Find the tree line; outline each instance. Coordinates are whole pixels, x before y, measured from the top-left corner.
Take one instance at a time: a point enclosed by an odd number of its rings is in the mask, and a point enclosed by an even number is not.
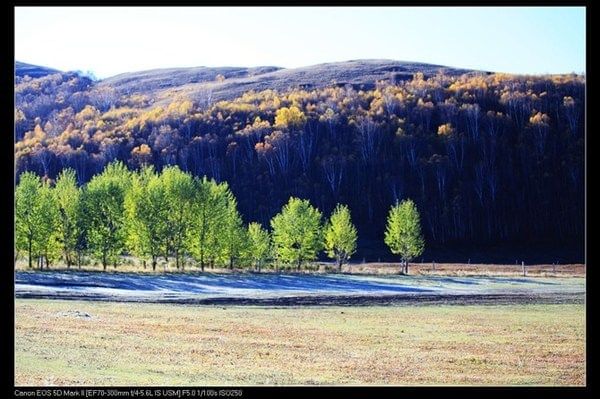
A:
[[[174,166],[165,167],[159,174],[152,165],[144,165],[138,170],[129,170],[122,162],[113,162],[86,184],[78,186],[75,170],[64,169],[53,182],[30,172],[21,173],[15,192],[16,263],[19,256],[27,256],[29,268],[48,268],[61,258],[69,269],[73,265],[81,266],[86,256],[101,262],[105,271],[110,264],[116,269],[123,255],[132,255],[140,259],[145,269],[148,262],[155,271],[159,260],[172,261],[179,271],[192,263],[204,271],[205,267],[252,268],[258,271],[269,264],[299,270],[302,266],[317,259],[321,251],[334,260],[339,271],[356,251],[357,229],[352,222],[349,207],[338,203],[328,219],[323,224],[323,214],[307,200],[292,197],[270,221],[270,229],[265,229],[259,222],[244,223],[235,197],[226,182],[219,183],[204,176],[198,179]],[[408,270],[407,262],[422,253],[424,247],[419,214],[413,201],[405,200],[390,209],[385,240],[392,253],[401,256],[406,274]]]
[[[312,90],[293,88],[281,93],[273,90],[246,93],[235,99],[207,102],[205,98],[173,95],[159,106],[147,93],[121,93],[108,86],[95,84],[80,77],[64,74],[17,82],[15,117],[17,140],[15,148],[17,174],[29,170],[54,180],[64,168],[74,168],[79,185],[102,171],[107,164],[119,159],[132,169],[151,163],[158,171],[173,165],[196,176],[228,182],[244,218],[267,225],[290,197],[305,198],[328,214],[341,202],[354,209],[353,220],[364,238],[380,241],[389,207],[403,198],[412,198],[421,210],[424,236],[435,245],[528,242],[560,243],[581,242],[584,230],[584,161],[585,77],[580,75],[519,76],[502,74],[453,76],[416,74],[409,80],[381,82],[368,90],[342,83]]]

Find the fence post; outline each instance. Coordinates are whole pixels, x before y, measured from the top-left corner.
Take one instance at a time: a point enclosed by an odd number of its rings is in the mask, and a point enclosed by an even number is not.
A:
[[[435,261],[432,262],[432,267],[435,272]]]
[[[523,276],[526,276],[526,270],[525,265],[523,260],[522,263],[522,270]]]

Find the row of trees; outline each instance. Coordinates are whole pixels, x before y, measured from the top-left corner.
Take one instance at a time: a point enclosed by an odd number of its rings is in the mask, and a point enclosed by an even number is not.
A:
[[[155,269],[159,259],[173,260],[177,269],[183,269],[192,258],[204,272],[205,266],[252,266],[258,270],[273,258],[278,264],[294,266],[299,270],[304,263],[316,260],[322,249],[340,268],[356,251],[357,232],[347,206],[338,204],[327,221],[322,224],[322,213],[308,201],[293,197],[270,222],[271,231],[266,230],[260,223],[253,222],[245,226],[238,210],[236,199],[226,182],[218,183],[205,177],[196,178],[174,166],[165,168],[158,174],[152,166],[144,166],[138,171],[129,171],[120,161],[108,165],[103,172],[93,177],[89,183],[78,187],[75,172],[70,169],[63,170],[54,183],[31,172],[22,173],[16,191],[16,254],[26,253],[30,269],[36,259],[39,267],[49,266],[62,257],[68,268],[75,264],[81,266],[84,256],[90,255],[102,263],[105,270],[110,263],[116,268],[122,254],[134,255]],[[409,200],[391,208],[385,240],[392,252],[401,256],[405,263],[422,252],[423,244],[418,213],[413,202]]]

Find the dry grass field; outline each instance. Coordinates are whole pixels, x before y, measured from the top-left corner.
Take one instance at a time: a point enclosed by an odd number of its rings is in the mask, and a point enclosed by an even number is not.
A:
[[[522,276],[522,265],[489,264],[432,263],[410,263],[409,274],[459,276]],[[585,264],[567,264],[561,265],[539,264],[537,265],[526,265],[526,272],[529,277],[560,277],[585,276]],[[185,270],[178,270],[171,264],[166,264],[161,260],[155,272],[148,264],[145,269],[137,259],[127,257],[116,269],[110,265],[106,272],[122,272],[153,273],[201,271],[199,267],[188,265]],[[361,274],[398,274],[400,270],[400,263],[368,262],[366,263],[354,263],[343,265],[342,273]],[[337,271],[332,263],[318,262],[302,270],[304,272],[317,273]],[[88,271],[103,271],[102,265],[96,264],[82,266],[81,270]],[[27,262],[20,260],[15,264],[15,270],[22,271],[33,270],[28,268]],[[221,268],[208,268],[204,271],[223,273],[227,273],[232,270]],[[53,265],[49,270],[68,270],[66,265]],[[269,273],[276,271],[271,268],[265,268],[260,272]],[[71,266],[71,270],[80,270],[75,266]],[[237,269],[236,272],[242,271],[250,269]]]
[[[585,309],[583,304],[546,305],[462,306],[313,307],[297,308],[229,307],[18,299],[16,303],[15,385],[279,385],[316,384],[339,385],[585,385]]]
[[[410,264],[409,274],[434,275],[459,276],[522,276],[522,267],[520,264],[516,265],[498,264],[475,264],[453,263],[414,263]],[[542,264],[535,265],[526,265],[526,275],[532,277],[551,277],[555,276],[562,277],[585,276],[585,264],[566,264],[562,265]],[[355,264],[345,265],[341,271],[345,272],[359,274],[389,274],[398,273],[400,269],[400,264],[388,263],[365,263],[363,264]]]

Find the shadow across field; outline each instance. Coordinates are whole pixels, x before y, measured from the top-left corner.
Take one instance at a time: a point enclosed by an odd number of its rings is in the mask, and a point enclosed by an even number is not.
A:
[[[206,273],[171,274],[101,273],[73,272],[15,272],[15,296],[21,298],[77,299],[89,300],[143,302],[161,302],[191,304],[229,304],[283,306],[300,305],[362,305],[408,303],[546,303],[581,302],[585,291],[582,278],[558,279],[491,277],[401,276],[372,276],[340,274],[284,274],[230,273],[226,274]]]
[[[203,294],[233,290],[281,291],[324,292],[379,292],[384,291],[412,293],[431,291],[431,289],[406,285],[339,276],[278,274],[190,274],[146,275],[122,273],[116,274],[101,274],[84,272],[54,273],[16,273],[15,284],[82,290],[93,288],[103,288],[133,291],[161,291]]]

